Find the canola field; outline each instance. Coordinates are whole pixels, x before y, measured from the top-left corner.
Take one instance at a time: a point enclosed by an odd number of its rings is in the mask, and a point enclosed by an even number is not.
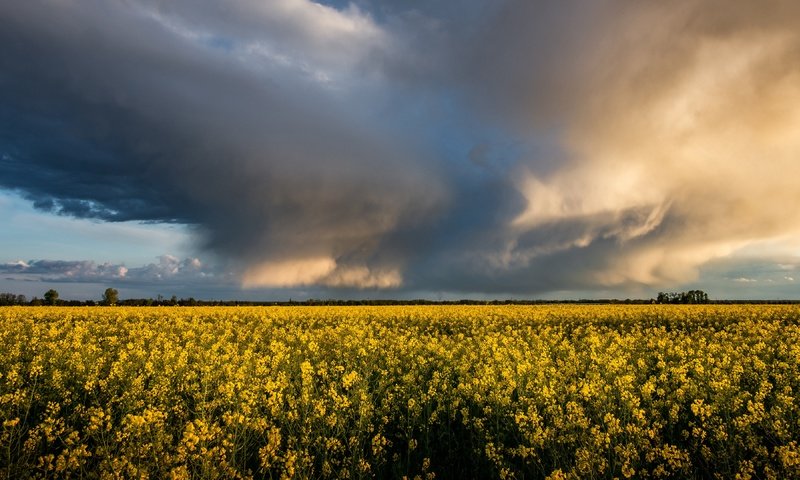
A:
[[[800,307],[794,306],[571,306],[253,307],[60,308],[12,307],[0,309],[0,478],[421,478],[553,478],[800,478]]]

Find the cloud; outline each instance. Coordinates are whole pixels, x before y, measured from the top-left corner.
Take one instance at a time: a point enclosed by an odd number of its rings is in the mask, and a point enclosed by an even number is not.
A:
[[[18,191],[38,208],[55,214],[114,222],[137,221],[189,224],[201,254],[220,259],[214,271],[227,272],[247,288],[377,289],[526,294],[559,290],[627,289],[681,284],[699,279],[704,265],[771,242],[800,240],[800,192],[795,185],[800,169],[800,36],[795,25],[800,6],[788,0],[775,0],[768,9],[744,0],[695,2],[549,1],[351,3],[335,6],[300,0],[210,2],[138,0],[129,2],[31,0],[0,5],[0,149],[1,187]],[[60,278],[115,275],[115,265],[61,265]],[[129,269],[123,277],[157,278],[172,268],[191,273],[190,265],[161,260],[151,268]]]
[[[194,226],[201,247],[227,260],[229,269],[243,271],[293,258],[331,257],[339,267],[338,282],[364,283],[341,272],[396,268],[382,244],[395,232],[413,231],[438,214],[447,197],[447,187],[434,172],[436,167],[408,135],[390,135],[371,117],[378,113],[356,101],[369,90],[369,80],[359,80],[358,68],[387,43],[387,36],[369,17],[353,6],[341,11],[304,0],[288,0],[270,3],[240,1],[221,6],[214,2],[34,2],[0,7],[3,49],[0,59],[0,147],[4,174],[0,186],[20,191],[38,208],[63,215],[113,221],[133,220],[184,223]]]
[[[245,288],[264,287],[286,287],[316,285],[338,288],[346,287],[367,288],[395,288],[402,285],[402,277],[399,271],[395,269],[371,269],[365,266],[339,265],[332,257],[320,257],[264,263],[251,268],[244,272],[242,283]]]
[[[161,255],[156,263],[152,263],[139,267],[127,267],[123,265],[108,263],[97,263],[91,260],[72,261],[60,260],[42,260],[18,261],[0,264],[0,274],[10,275],[14,278],[19,278],[49,282],[101,283],[128,284],[159,284],[216,282],[222,284],[229,283],[232,279],[206,266],[197,258],[189,258],[181,260],[171,255]]]
[[[745,277],[739,277],[733,279],[734,282],[745,283],[752,283],[759,282],[757,281],[759,280]]]
[[[222,4],[210,1],[199,2],[183,0],[168,2],[141,0],[134,7],[135,12],[154,21],[169,32],[192,43],[204,45],[224,52],[243,61],[253,70],[276,75],[276,67],[286,75],[298,76],[336,88],[338,82],[369,72],[367,59],[390,47],[390,38],[368,15],[352,4],[342,10],[306,0],[276,0],[267,4],[253,0],[243,0]]]
[[[583,286],[622,287],[677,284],[697,279],[700,266],[712,259],[729,256],[746,246],[786,237],[800,238],[800,214],[787,207],[800,201],[795,179],[800,173],[799,111],[794,107],[800,100],[800,39],[794,20],[800,11],[795,2],[772,2],[769,11],[756,9],[748,2],[642,2],[635,5],[606,0],[588,5],[582,2],[506,2],[496,6],[486,22],[460,43],[453,58],[454,82],[462,84],[470,100],[488,121],[501,123],[521,138],[529,135],[558,152],[553,159],[534,153],[521,159],[513,174],[513,185],[525,199],[525,206],[508,224],[497,246],[470,254],[484,260],[466,269],[468,278],[480,278],[469,287],[480,291],[487,270],[506,288],[523,291],[538,287],[543,276],[553,288]]]
[[[98,264],[93,261],[34,260],[26,262],[18,261],[0,265],[0,272],[8,274],[20,274],[41,276],[49,280],[58,279],[73,281],[93,281],[99,279],[120,279],[125,278],[128,270],[124,265],[113,265],[109,263]]]

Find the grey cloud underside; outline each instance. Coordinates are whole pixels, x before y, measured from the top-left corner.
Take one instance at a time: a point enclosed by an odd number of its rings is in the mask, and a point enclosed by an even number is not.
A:
[[[526,294],[567,289],[654,286],[692,281],[701,265],[750,243],[798,234],[800,217],[778,213],[779,206],[800,201],[790,175],[797,172],[798,141],[793,140],[800,117],[784,106],[799,98],[800,44],[797,2],[775,1],[767,8],[745,1],[669,2],[574,1],[428,2],[329,2],[333,9],[301,0],[214,2],[209,1],[51,2],[42,0],[0,5],[0,187],[19,191],[38,208],[62,214],[111,221],[173,222],[193,225],[200,246],[228,262],[227,266],[257,284],[280,270],[285,276],[271,285],[296,284],[332,289],[388,287],[411,290]],[[291,270],[295,261],[310,273]]]

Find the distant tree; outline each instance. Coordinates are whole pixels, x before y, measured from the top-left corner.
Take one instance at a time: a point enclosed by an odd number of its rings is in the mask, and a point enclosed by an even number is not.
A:
[[[118,291],[113,288],[107,288],[104,292],[102,298],[102,303],[105,305],[115,305],[119,302],[118,295]]]
[[[659,303],[680,304],[703,304],[709,302],[708,296],[703,290],[689,290],[691,291],[677,293],[673,292],[671,293],[659,292],[655,302]]]
[[[27,299],[26,299],[25,295],[18,295],[11,293],[0,293],[0,305],[2,306],[17,305],[21,305],[27,303]]]
[[[708,303],[708,297],[706,293],[701,290],[691,290],[684,294],[685,301],[683,303],[697,304]]]
[[[59,295],[57,291],[53,289],[51,289],[44,293],[44,300],[45,304],[50,305],[56,305],[58,301],[59,297]]]

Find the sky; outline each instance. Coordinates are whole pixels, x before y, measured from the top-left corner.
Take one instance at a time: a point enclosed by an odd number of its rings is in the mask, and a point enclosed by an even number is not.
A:
[[[167,296],[261,300],[320,298],[652,298],[659,292],[701,288],[717,299],[800,299],[800,87],[800,3],[793,0],[677,0],[672,2],[609,0],[385,1],[233,0],[30,0],[0,3],[0,285],[0,290],[33,296],[55,287],[63,298],[98,299],[106,287],[118,288],[121,298]]]

